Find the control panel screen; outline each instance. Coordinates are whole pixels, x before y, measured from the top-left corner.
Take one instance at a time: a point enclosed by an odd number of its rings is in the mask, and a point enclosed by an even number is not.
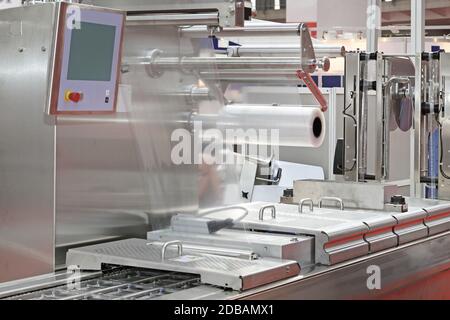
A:
[[[116,112],[117,100],[121,70],[120,69],[123,37],[126,16],[125,12],[92,6],[62,2],[59,2],[60,16],[57,32],[55,50],[55,61],[53,69],[53,83],[49,101],[48,114],[53,115],[77,115],[110,114]]]
[[[72,30],[67,78],[68,80],[87,81],[110,81],[113,61],[116,35],[116,27],[111,25],[106,25],[81,21],[80,28]]]

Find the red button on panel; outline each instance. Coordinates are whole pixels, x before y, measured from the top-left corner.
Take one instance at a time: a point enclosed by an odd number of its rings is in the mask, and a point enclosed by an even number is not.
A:
[[[77,103],[81,100],[81,93],[75,92],[71,92],[68,97],[70,101]]]
[[[66,90],[65,95],[65,99],[68,103],[69,101],[71,102],[78,103],[83,98],[83,94],[80,92],[75,92],[68,90]]]

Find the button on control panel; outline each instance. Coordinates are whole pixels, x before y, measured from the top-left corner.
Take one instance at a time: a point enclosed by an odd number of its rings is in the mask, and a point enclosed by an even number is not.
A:
[[[66,90],[65,93],[65,101],[68,102],[78,103],[79,102],[83,99],[83,94],[80,92],[76,92],[68,90]]]

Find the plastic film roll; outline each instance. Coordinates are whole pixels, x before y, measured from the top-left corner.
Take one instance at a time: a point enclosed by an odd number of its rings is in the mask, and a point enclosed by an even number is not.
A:
[[[225,107],[216,115],[195,115],[193,120],[202,123],[203,128],[218,128],[222,133],[226,142],[231,143],[242,144],[246,143],[251,144],[288,146],[317,148],[321,146],[324,140],[325,132],[325,120],[323,112],[319,108],[311,107],[289,106],[240,105],[230,105]]]

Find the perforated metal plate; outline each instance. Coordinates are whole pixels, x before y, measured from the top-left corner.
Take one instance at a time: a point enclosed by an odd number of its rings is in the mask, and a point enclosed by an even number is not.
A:
[[[170,247],[166,251],[165,257],[163,260],[161,245],[140,239],[129,239],[125,240],[68,250],[66,262],[67,266],[78,266],[83,270],[100,270],[103,264],[117,265],[196,274],[200,275],[202,283],[215,285],[236,290],[244,290],[254,288],[266,284],[298,275],[300,271],[298,263],[291,261],[265,259],[249,261],[235,258],[202,254],[178,255],[178,249]]]

